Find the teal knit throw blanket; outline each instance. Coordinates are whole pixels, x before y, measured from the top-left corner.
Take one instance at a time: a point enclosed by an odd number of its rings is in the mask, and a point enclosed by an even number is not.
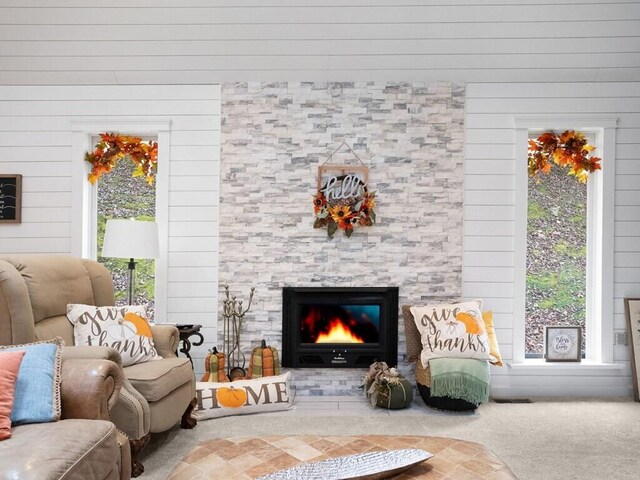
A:
[[[430,396],[455,398],[465,400],[475,405],[487,402],[489,397],[489,386],[490,370],[488,361],[472,359],[450,358],[437,358],[429,360],[431,379]]]

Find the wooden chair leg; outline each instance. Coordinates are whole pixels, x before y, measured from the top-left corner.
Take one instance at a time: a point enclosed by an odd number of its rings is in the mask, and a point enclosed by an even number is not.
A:
[[[197,420],[192,417],[192,410],[196,407],[197,403],[196,397],[190,403],[184,413],[182,417],[181,424],[181,428],[186,429],[193,429],[197,424]]]
[[[144,467],[140,461],[140,454],[145,447],[148,443],[150,439],[150,433],[139,439],[135,440],[130,440],[131,454],[131,476],[135,478],[142,474],[144,471]]]

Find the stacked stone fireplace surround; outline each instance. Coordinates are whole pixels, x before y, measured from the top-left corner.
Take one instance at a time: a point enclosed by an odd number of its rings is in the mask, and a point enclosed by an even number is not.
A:
[[[399,286],[400,304],[415,304],[460,298],[462,287],[462,211],[464,139],[464,86],[450,83],[306,82],[276,83],[229,83],[222,86],[219,277],[220,285],[229,284],[231,292],[241,298],[255,285],[255,301],[245,319],[241,337],[242,350],[247,353],[264,338],[268,344],[282,349],[282,287],[336,287]],[[330,240],[325,229],[314,229],[312,199],[317,187],[317,168],[345,140],[369,168],[369,189],[377,191],[376,225],[357,228],[349,239],[339,231]],[[297,395],[362,395],[361,384],[365,369],[293,369],[292,382]],[[413,378],[412,368],[406,361],[403,321],[399,319],[398,365],[403,374]],[[345,148],[332,157],[331,164],[358,162]]]

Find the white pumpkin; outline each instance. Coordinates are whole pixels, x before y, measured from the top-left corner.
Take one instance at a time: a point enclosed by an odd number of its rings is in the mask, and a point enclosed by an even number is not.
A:
[[[107,330],[108,335],[115,340],[126,340],[134,338],[136,334],[136,327],[130,322],[123,322],[116,325],[110,325]]]
[[[450,318],[452,319],[447,320],[441,329],[441,334],[442,338],[457,338],[465,334],[466,330],[465,324],[459,321],[454,318]]]

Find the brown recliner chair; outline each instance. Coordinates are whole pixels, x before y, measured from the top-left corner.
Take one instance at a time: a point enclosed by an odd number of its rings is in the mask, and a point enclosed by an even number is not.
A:
[[[115,305],[111,273],[103,266],[95,261],[60,255],[34,255],[10,255],[0,257],[0,344],[9,345],[50,339],[58,336],[63,338],[67,346],[74,345],[73,327],[66,317],[66,304],[79,303],[100,306]],[[104,359],[114,361],[124,372],[123,386],[117,401],[110,411],[110,417],[119,429],[128,436],[131,446],[132,476],[138,476],[144,470],[139,458],[140,452],[148,442],[151,433],[166,431],[181,421],[182,428],[193,428],[196,424],[190,413],[195,405],[195,378],[189,359],[176,356],[179,337],[177,327],[170,325],[153,325],[152,330],[155,347],[163,359],[122,368],[119,352],[111,348],[79,346],[64,349],[64,359]]]

